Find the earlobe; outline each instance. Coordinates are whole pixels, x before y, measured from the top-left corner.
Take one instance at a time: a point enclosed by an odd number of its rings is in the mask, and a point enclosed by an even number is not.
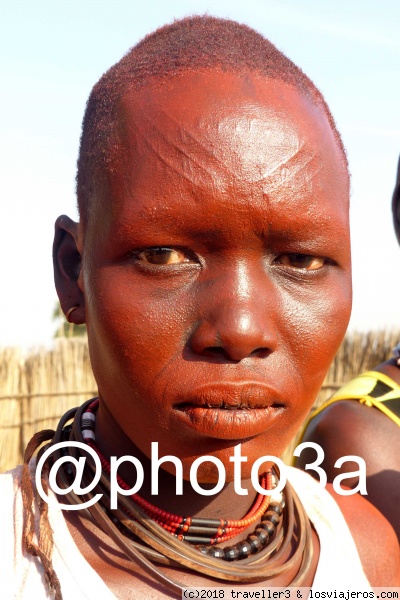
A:
[[[400,242],[400,157],[399,157],[396,182],[395,187],[393,194],[392,202],[393,220],[395,231],[399,244]]]
[[[85,300],[80,278],[81,268],[81,256],[78,246],[78,236],[79,230],[78,223],[72,221],[69,217],[62,215],[56,220],[55,227],[55,233],[53,247],[53,260],[55,284],[62,310],[70,323],[79,324],[85,323]]]

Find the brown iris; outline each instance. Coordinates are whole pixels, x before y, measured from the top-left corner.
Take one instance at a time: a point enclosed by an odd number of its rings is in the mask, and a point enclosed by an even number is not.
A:
[[[178,249],[174,249],[166,247],[157,247],[155,248],[150,248],[143,250],[137,254],[137,259],[147,263],[158,265],[165,265],[180,264],[190,262],[190,260],[183,250]]]
[[[326,262],[326,259],[322,257],[304,254],[296,253],[281,254],[276,260],[277,263],[286,267],[288,267],[310,271],[318,270],[325,266]]]

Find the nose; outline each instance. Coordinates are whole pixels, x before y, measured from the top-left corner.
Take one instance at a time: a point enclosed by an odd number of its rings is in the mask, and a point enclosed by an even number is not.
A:
[[[277,343],[276,317],[277,313],[277,293],[271,280],[262,265],[251,266],[240,264],[234,269],[226,270],[222,276],[218,277],[200,293],[198,298],[202,316],[191,338],[191,347],[195,354],[237,362],[249,357],[264,358],[276,349]]]

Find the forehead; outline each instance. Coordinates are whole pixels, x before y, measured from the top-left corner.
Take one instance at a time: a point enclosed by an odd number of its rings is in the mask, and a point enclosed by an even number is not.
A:
[[[135,210],[148,213],[174,210],[173,203],[165,201],[165,193],[171,195],[172,188],[177,197],[189,193],[206,203],[211,196],[222,203],[231,201],[234,193],[236,203],[248,204],[249,198],[272,210],[293,197],[293,210],[298,211],[300,198],[302,213],[312,212],[316,205],[336,203],[335,210],[347,215],[348,177],[343,156],[324,112],[295,88],[278,80],[267,79],[254,75],[239,75],[212,71],[184,73],[172,78],[152,81],[139,90],[125,95],[118,108],[117,131],[119,142],[118,158],[109,178],[111,210],[117,220],[126,204],[127,194],[134,203]]]

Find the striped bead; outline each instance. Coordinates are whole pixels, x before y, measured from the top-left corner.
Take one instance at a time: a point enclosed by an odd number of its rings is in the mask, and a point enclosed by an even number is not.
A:
[[[90,439],[95,441],[95,415],[91,412],[86,411],[82,416],[81,425],[82,435],[84,439]]]

